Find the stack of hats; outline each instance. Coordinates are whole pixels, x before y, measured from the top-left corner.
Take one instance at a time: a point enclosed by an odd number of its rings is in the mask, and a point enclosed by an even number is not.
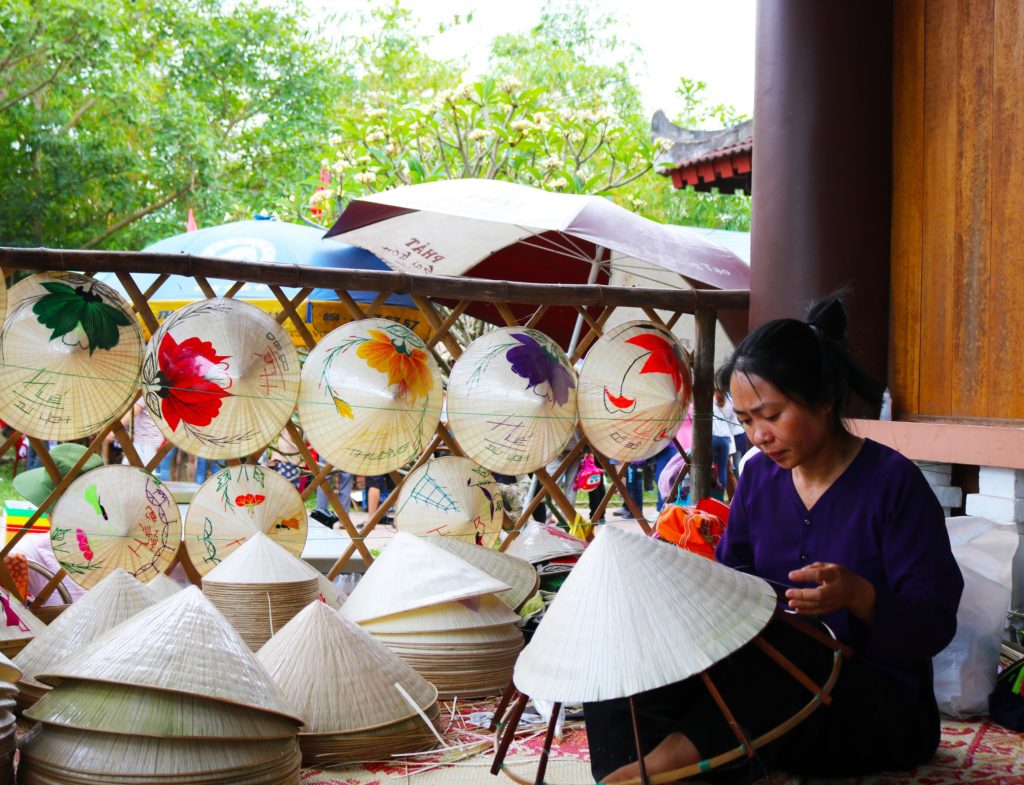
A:
[[[0,588],[0,609],[3,613],[0,617],[0,653],[13,658],[37,635],[46,629],[46,625],[33,614],[19,601],[17,597],[5,589]]]
[[[16,718],[13,712],[16,702],[17,688],[14,683],[21,677],[21,671],[12,661],[0,653],[0,785],[11,785],[14,781],[13,759],[16,746]]]
[[[55,688],[24,714],[40,724],[22,742],[18,778],[25,785],[118,785],[144,782],[148,785],[225,785],[296,785],[301,761],[296,734],[301,722],[283,694],[228,622],[195,587],[190,587],[143,611],[38,677]]]
[[[41,672],[76,652],[122,622],[157,603],[159,599],[150,588],[142,584],[123,569],[118,568],[103,579],[51,623],[16,656],[15,661],[22,673],[19,683],[18,706],[23,709],[30,707],[51,688],[34,678]]]
[[[298,735],[305,766],[321,768],[346,762],[387,759],[390,755],[424,751],[436,745],[433,719],[438,715],[437,689],[379,642],[317,600],[305,608],[267,642],[256,654],[304,721],[304,731]]]
[[[340,611],[343,617],[357,623],[438,688],[440,698],[486,696],[500,693],[510,680],[512,669],[524,640],[516,624],[520,618],[496,595],[512,587],[427,541],[400,531],[368,570]]]
[[[320,595],[317,573],[261,532],[257,532],[202,578],[204,595],[222,612],[253,651],[257,650],[301,610]]]
[[[537,566],[540,574],[549,574],[569,571],[576,560],[586,547],[586,543],[570,535],[556,526],[531,521],[513,541],[506,550],[506,554],[523,559]]]
[[[494,549],[469,543],[457,537],[441,536],[429,537],[429,542],[455,555],[486,573],[512,587],[508,590],[497,594],[500,599],[514,611],[518,611],[522,606],[539,588],[540,577],[535,567],[529,562]]]

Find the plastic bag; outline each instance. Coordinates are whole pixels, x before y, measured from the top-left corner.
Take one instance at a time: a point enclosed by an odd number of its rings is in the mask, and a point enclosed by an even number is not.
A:
[[[940,712],[959,717],[988,713],[988,697],[995,685],[998,668],[1000,646],[1010,600],[1010,579],[1012,560],[1017,542],[1016,527],[999,525],[985,519],[971,517],[947,518],[947,527],[955,556],[964,578],[964,589],[957,615],[957,631],[952,642],[933,659],[935,695]]]
[[[998,667],[1001,638],[1010,596],[1010,588],[990,580],[968,567],[961,565],[965,586],[957,616],[957,631],[952,642],[933,659],[935,696],[940,711],[950,716],[961,717],[987,713],[988,697],[995,685]]]

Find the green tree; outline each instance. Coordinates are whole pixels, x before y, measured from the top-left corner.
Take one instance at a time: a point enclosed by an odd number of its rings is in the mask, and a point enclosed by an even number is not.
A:
[[[268,7],[249,1],[225,9],[218,0],[0,0],[0,187],[5,196],[5,210],[0,216],[0,240],[5,244],[137,248],[160,237],[181,231],[186,208],[193,205],[201,218],[216,223],[266,205],[265,195],[286,189],[322,144],[340,73],[337,59],[324,45],[300,6]]]

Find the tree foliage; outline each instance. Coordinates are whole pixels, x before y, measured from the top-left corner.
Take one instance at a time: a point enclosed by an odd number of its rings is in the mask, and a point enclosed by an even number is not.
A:
[[[0,244],[95,248],[136,248],[181,231],[189,206],[206,226],[272,209],[282,217],[330,224],[348,199],[394,186],[451,177],[493,177],[559,191],[605,195],[656,220],[737,228],[749,226],[749,202],[739,197],[678,192],[651,170],[655,152],[633,74],[637,51],[616,36],[616,20],[579,0],[550,0],[535,28],[494,39],[486,75],[465,81],[465,64],[439,56],[412,11],[397,0],[377,0],[357,19],[327,19],[318,25],[299,0],[0,0],[0,183],[6,206],[0,217]],[[682,80],[680,94],[685,117],[729,119],[729,108],[707,106],[701,84]]]
[[[297,162],[314,156],[326,133],[328,109],[334,93],[337,62],[322,48],[302,11],[243,2],[226,11],[217,0],[1,0],[0,19],[0,185],[6,197],[0,232],[3,243],[76,247],[136,247],[180,230],[186,205],[218,220],[251,204],[253,193],[273,193],[288,188],[297,176]]]

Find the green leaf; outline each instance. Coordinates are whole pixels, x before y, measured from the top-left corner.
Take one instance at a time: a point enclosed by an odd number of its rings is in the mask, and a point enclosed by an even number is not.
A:
[[[85,301],[75,289],[64,284],[48,282],[42,285],[50,294],[44,295],[33,304],[33,312],[37,317],[40,323],[52,330],[49,340],[54,340],[63,336],[75,329],[85,308]]]
[[[90,355],[97,349],[113,349],[119,342],[119,327],[129,325],[130,321],[122,311],[106,303],[94,301],[88,303],[82,316],[81,323],[89,341],[89,349]]]

